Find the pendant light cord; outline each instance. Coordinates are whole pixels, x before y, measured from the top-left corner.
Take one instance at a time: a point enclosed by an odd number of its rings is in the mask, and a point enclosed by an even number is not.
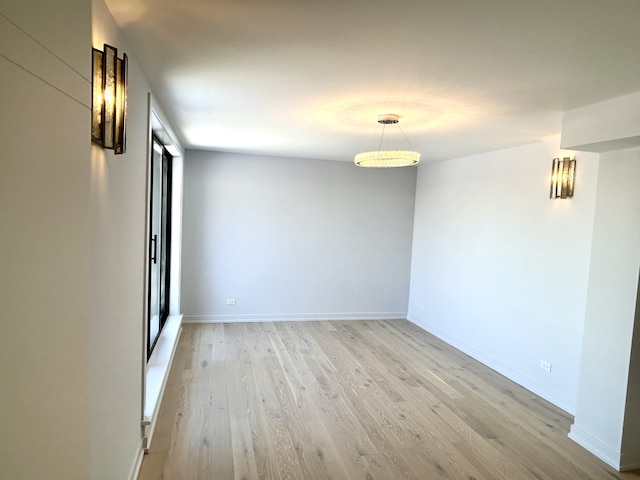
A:
[[[401,132],[405,140],[409,145],[411,150],[414,150],[414,148],[413,146],[406,135],[401,127],[398,122],[397,126],[398,128]]]
[[[386,125],[384,124],[382,124],[382,132],[379,144],[378,151],[380,152],[383,141],[385,130]]]

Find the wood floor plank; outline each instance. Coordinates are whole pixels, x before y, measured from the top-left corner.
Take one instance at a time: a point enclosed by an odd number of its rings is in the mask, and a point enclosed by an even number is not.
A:
[[[366,474],[358,463],[345,458],[344,451],[340,452],[341,446],[341,442],[335,440],[329,433],[324,422],[320,421],[312,421],[304,423],[310,438],[311,443],[315,448],[315,452],[320,462],[322,463],[323,469],[329,479],[335,480],[342,479],[353,479],[366,478]]]
[[[510,417],[520,417],[524,411],[528,414],[519,419],[520,425],[543,439],[548,429],[566,422],[567,417],[564,412],[523,388],[516,385],[504,377],[436,338],[428,335],[413,324],[408,327],[416,333],[407,338],[406,332],[398,332],[395,327],[381,329],[390,332],[397,331],[396,335],[403,335],[402,339],[412,348],[413,353],[420,356],[424,362],[432,364],[433,371],[440,377],[446,379],[446,383],[460,392],[465,397],[479,398],[490,404],[500,404],[500,410]],[[555,439],[563,436],[554,436]]]
[[[566,437],[572,420],[571,416],[407,321],[335,321],[194,325],[185,325],[167,383],[152,444],[143,462],[139,480],[398,480],[625,480],[640,479],[640,471],[618,473]]]
[[[269,461],[271,478],[292,479],[303,478],[294,443],[291,437],[291,433],[285,420],[285,416],[277,394],[278,387],[273,379],[282,376],[280,363],[275,359],[265,359],[262,375],[255,375],[255,386],[261,400],[261,405],[266,421],[269,445]]]
[[[280,369],[275,368],[271,370],[272,380],[276,388],[276,394],[278,398],[283,417],[289,432],[298,460],[303,477],[301,478],[312,478],[320,480],[329,479],[325,466],[318,454],[318,449],[320,446],[315,444],[306,427],[305,412],[310,406],[310,402],[306,401],[302,404],[299,403],[299,399],[294,398],[294,394],[295,390],[290,389],[290,383],[286,380],[284,372]],[[315,418],[315,414],[310,416]]]

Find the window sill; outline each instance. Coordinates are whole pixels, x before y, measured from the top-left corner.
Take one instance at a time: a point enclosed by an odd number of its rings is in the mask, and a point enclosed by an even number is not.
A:
[[[154,429],[162,397],[171,365],[182,328],[182,315],[171,315],[167,320],[160,336],[150,358],[147,364],[145,378],[145,401],[142,425],[145,431],[144,446],[146,452],[150,444]]]

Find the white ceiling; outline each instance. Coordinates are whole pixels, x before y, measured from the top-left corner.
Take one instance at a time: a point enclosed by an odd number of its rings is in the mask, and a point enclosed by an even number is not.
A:
[[[105,0],[115,18],[127,36],[132,52],[142,67],[159,102],[185,147],[294,157],[352,161],[354,154],[369,147],[377,149],[376,119],[379,114],[396,112],[413,147],[422,153],[423,160],[441,160],[533,142],[560,131],[563,111],[640,90],[640,0],[147,0]]]

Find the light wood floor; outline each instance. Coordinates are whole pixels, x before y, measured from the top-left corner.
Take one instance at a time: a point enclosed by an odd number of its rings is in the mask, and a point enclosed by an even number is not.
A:
[[[286,479],[385,480],[407,479],[522,480],[569,480],[640,479],[640,472],[619,474],[566,437],[573,418],[562,411],[406,321],[370,321],[185,325],[173,365],[150,452],[144,458],[139,480],[213,479],[218,480]]]

